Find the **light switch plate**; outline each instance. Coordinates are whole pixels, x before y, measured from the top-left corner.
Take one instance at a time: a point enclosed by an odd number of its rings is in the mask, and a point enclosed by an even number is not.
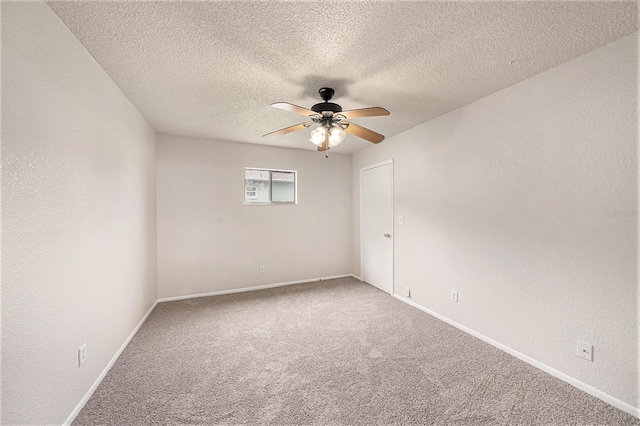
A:
[[[404,216],[402,215],[400,215],[398,220],[398,224],[400,225],[404,225]]]
[[[78,365],[79,367],[83,365],[86,360],[87,356],[87,345],[85,342],[78,350]]]

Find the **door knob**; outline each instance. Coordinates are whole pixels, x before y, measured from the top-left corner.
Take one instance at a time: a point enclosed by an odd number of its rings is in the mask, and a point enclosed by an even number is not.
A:
[[[391,237],[391,234],[390,233],[386,233],[385,232],[384,237],[389,238]]]

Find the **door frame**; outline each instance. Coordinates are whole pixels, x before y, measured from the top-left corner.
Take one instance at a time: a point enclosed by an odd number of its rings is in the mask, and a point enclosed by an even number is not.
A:
[[[363,172],[375,168],[388,164],[390,165],[391,212],[391,224],[392,244],[391,255],[392,259],[391,266],[392,288],[391,296],[395,295],[395,234],[394,225],[395,221],[394,210],[394,158],[364,167],[360,169],[359,201],[359,205],[360,233],[359,237],[360,249],[360,276],[361,282],[363,277],[363,259],[362,255],[363,251],[363,227],[362,200],[363,178]]]

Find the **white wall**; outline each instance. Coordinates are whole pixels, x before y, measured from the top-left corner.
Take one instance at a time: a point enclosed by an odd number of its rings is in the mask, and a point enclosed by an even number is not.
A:
[[[337,275],[350,274],[352,233],[351,212],[351,156],[330,153],[328,159],[318,152],[174,136],[159,134],[157,151],[158,209],[158,293],[161,298],[203,293]],[[298,206],[244,206],[244,171],[246,167],[298,170]],[[259,273],[260,264],[267,266],[264,274]]]
[[[2,384],[2,424],[60,424],[66,419],[156,299],[155,166],[155,133],[113,82],[44,2],[2,2]],[[77,365],[77,350],[85,341],[88,346],[88,359],[80,369]]]
[[[637,407],[638,403],[637,256],[637,33],[403,133],[353,156],[354,237],[352,273],[360,271],[358,170],[365,166],[394,157],[395,221],[404,214],[405,226],[395,225],[395,293],[403,296],[404,286],[411,286],[411,300],[425,307]],[[596,345],[594,363],[575,357],[577,339]],[[449,301],[451,288],[459,291],[459,304]]]
[[[156,283],[156,133],[44,2],[2,2],[2,423],[62,423],[156,299],[349,273],[359,274],[359,168],[390,158],[395,158],[395,212],[405,216],[405,225],[394,229],[396,289],[412,287],[412,300],[629,403],[638,406],[637,271],[637,34],[626,38],[399,135],[353,156],[330,154],[328,161],[321,153],[163,135],[158,136],[157,187],[158,287]],[[299,206],[243,206],[242,171],[245,166],[299,170]],[[574,357],[577,338],[596,344],[594,364]],[[87,341],[89,358],[83,367],[77,368],[77,348]],[[450,288],[460,291],[459,304],[449,302]],[[258,274],[259,265],[267,265],[266,274]]]

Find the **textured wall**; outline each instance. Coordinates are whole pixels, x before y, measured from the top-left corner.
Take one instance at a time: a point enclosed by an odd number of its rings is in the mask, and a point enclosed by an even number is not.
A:
[[[2,424],[60,424],[66,419],[156,299],[155,168],[155,133],[128,100],[44,2],[2,2],[2,409]],[[77,366],[77,349],[86,341],[89,357],[82,367]]]
[[[354,235],[352,272],[359,273],[359,212],[358,169],[389,158],[395,158],[395,292],[401,296],[405,286],[410,286],[413,301],[626,402],[638,407],[637,300],[637,33],[396,136],[353,156]],[[596,345],[594,363],[575,357],[577,339]],[[459,291],[459,304],[449,301],[451,288]],[[397,225],[399,215],[404,215],[405,226]]]
[[[158,184],[158,292],[160,298],[201,293],[350,273],[351,261],[351,160],[349,155],[331,154],[326,160],[323,153],[164,135],[158,136],[157,168]],[[298,206],[244,206],[244,167],[259,167],[281,169],[298,170]],[[259,274],[259,265],[266,265],[266,273]]]

